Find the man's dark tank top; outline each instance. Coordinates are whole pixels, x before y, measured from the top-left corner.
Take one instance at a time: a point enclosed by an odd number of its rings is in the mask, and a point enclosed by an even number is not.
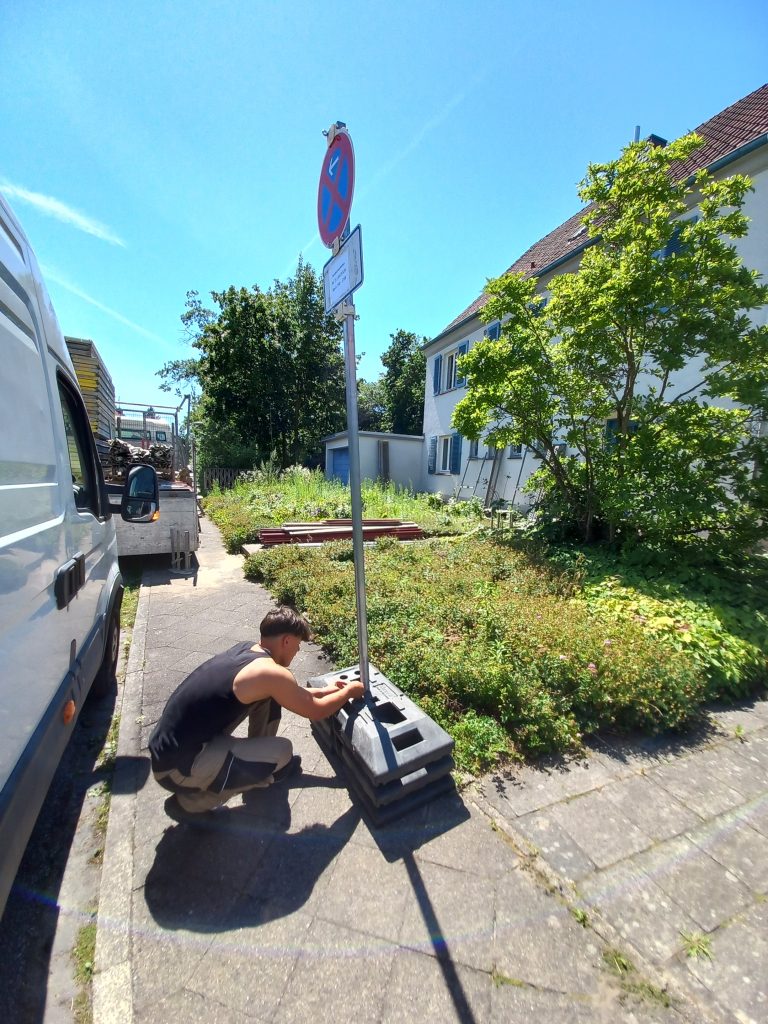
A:
[[[270,656],[265,651],[252,651],[255,641],[245,641],[238,644],[202,664],[183,681],[170,697],[160,720],[152,733],[148,744],[154,771],[167,771],[174,768],[187,775],[190,771],[193,761],[204,745],[216,735],[230,734],[248,713],[265,701],[259,701],[248,705],[244,704],[235,696],[233,688],[234,679],[242,669],[256,659]]]

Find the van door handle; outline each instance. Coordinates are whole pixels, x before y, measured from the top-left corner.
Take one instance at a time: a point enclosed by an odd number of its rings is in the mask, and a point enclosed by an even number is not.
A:
[[[66,608],[77,592],[85,584],[85,557],[83,553],[77,553],[74,557],[57,569],[54,578],[54,591],[58,609]]]

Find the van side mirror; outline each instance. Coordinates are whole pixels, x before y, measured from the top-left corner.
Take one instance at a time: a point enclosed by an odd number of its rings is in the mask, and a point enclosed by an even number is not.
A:
[[[129,469],[127,477],[123,490],[121,502],[121,515],[124,520],[131,522],[152,522],[159,518],[159,487],[157,474],[154,468],[148,465],[136,465]]]

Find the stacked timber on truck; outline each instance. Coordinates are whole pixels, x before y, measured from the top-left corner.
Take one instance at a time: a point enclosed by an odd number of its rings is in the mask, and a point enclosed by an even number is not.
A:
[[[64,338],[73,363],[79,386],[83,396],[92,432],[97,440],[104,441],[114,436],[114,427],[116,406],[115,401],[115,388],[111,377],[92,340],[69,337]]]

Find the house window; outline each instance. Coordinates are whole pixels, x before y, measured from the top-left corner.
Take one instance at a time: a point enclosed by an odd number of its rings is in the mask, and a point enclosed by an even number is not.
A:
[[[449,473],[450,469],[451,435],[444,435],[439,440],[439,467],[438,472],[443,473]]]
[[[606,421],[605,434],[606,442],[609,447],[613,447],[616,443],[618,432],[618,418],[611,418]],[[639,426],[638,420],[630,419],[629,424],[629,435],[631,436],[637,433]]]
[[[681,237],[683,226],[687,224],[694,224],[699,220],[698,215],[694,215],[678,221],[674,226],[672,234],[666,245],[661,249],[654,252],[653,256],[658,260],[663,260],[682,252],[684,247]]]
[[[499,321],[497,321],[486,328],[484,333],[486,338],[490,340],[498,340],[500,336],[501,325]]]
[[[445,384],[444,389],[445,391],[452,389],[456,386],[456,353],[455,351],[448,354],[446,358]]]
[[[508,459],[517,459],[522,457],[522,444],[515,445],[510,445],[508,452]]]
[[[468,352],[468,342],[463,342],[447,353],[442,353],[436,356],[433,368],[433,394],[439,394],[465,385],[465,378],[458,376],[458,358]]]
[[[479,440],[471,440],[470,443],[469,455],[469,459],[479,459]]]
[[[462,437],[457,432],[452,434],[439,436],[435,435],[430,438],[428,450],[428,474],[450,474],[455,475],[460,472],[461,459]]]

